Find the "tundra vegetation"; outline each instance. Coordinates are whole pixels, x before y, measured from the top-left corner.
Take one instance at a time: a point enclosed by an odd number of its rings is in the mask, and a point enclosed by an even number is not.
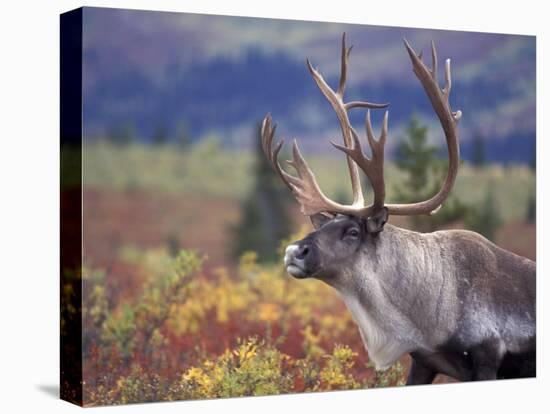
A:
[[[84,363],[84,399],[87,406],[155,401],[289,393],[401,385],[404,379],[404,369],[400,362],[384,373],[375,372],[364,351],[350,316],[328,288],[318,283],[296,283],[287,276],[279,265],[258,265],[254,251],[244,254],[233,271],[221,266],[205,271],[206,257],[196,252],[182,249],[176,257],[171,257],[167,248],[148,249],[126,248],[121,252],[120,262],[136,270],[128,281],[102,270],[85,269],[83,273],[84,299],[82,306]],[[65,318],[78,317],[77,309],[64,309]],[[70,294],[71,285],[66,285],[63,294]]]
[[[123,145],[100,140],[88,143],[84,151],[84,216],[85,260],[82,309],[84,364],[84,401],[87,406],[138,402],[349,389],[403,385],[410,360],[406,356],[385,372],[377,372],[369,360],[356,327],[340,298],[327,286],[314,280],[298,281],[287,276],[282,266],[283,246],[304,236],[310,229],[292,202],[288,204],[289,219],[300,231],[276,242],[275,255],[263,257],[249,247],[238,254],[232,249],[248,194],[258,187],[254,153],[227,151],[214,136],[180,149],[162,139],[162,144],[148,146],[133,138]],[[534,259],[535,224],[525,219],[535,181],[534,170],[526,166],[488,164],[474,166],[462,164],[452,195],[466,206],[482,206],[491,187],[491,203],[498,208],[500,219],[494,234],[495,241],[504,248]],[[344,164],[327,155],[312,154],[308,159],[328,195],[350,199],[346,185],[347,171]],[[396,194],[407,182],[409,172],[388,160],[385,167],[388,195]],[[78,315],[79,308],[67,307],[62,313],[65,324]],[[467,217],[459,217],[446,227],[468,227]],[[400,226],[415,227],[411,221],[393,216]],[[75,286],[68,283],[61,293],[66,296],[74,294]],[[427,181],[437,180],[437,170],[427,170]],[[209,159],[208,169],[204,168],[203,159]],[[321,168],[329,162],[332,169]],[[442,376],[435,381],[448,381]]]
[[[278,178],[244,140],[259,144],[257,135],[236,137],[237,131],[252,131],[246,106],[237,99],[215,99],[224,109],[236,107],[240,116],[224,126],[228,117],[210,104],[222,89],[211,75],[222,72],[225,76],[243,72],[244,82],[228,83],[224,96],[228,98],[236,87],[245,98],[249,92],[265,102],[251,101],[256,110],[269,102],[262,97],[286,94],[279,82],[265,82],[270,76],[299,87],[293,96],[308,99],[293,103],[300,112],[284,118],[291,129],[302,124],[295,121],[304,114],[306,125],[317,122],[317,111],[307,111],[309,89],[301,87],[303,65],[282,53],[276,54],[253,50],[240,61],[230,58],[201,63],[202,71],[187,70],[179,64],[155,71],[161,78],[136,78],[140,65],[121,68],[131,76],[101,76],[89,91],[97,107],[87,111],[85,134],[101,131],[102,136],[86,136],[82,153],[84,268],[77,273],[62,268],[68,283],[62,286],[62,335],[75,334],[74,326],[82,325],[84,404],[89,406],[164,400],[189,399],[394,386],[403,384],[411,361],[406,356],[383,372],[375,371],[349,311],[333,289],[315,280],[297,281],[286,274],[282,265],[283,247],[311,232],[311,227],[298,210]],[[463,144],[475,139],[473,163],[462,163],[452,193],[437,216],[419,219],[391,215],[389,224],[421,231],[449,228],[467,228],[485,234],[503,248],[535,260],[535,165],[493,164],[483,144],[497,141],[498,137],[482,136],[476,131],[463,130]],[[408,204],[424,199],[442,184],[447,157],[443,148],[433,148],[433,143],[443,144],[439,127],[430,141],[425,118],[417,118],[406,131],[393,114],[384,167],[387,200]],[[329,140],[339,135],[336,125],[315,137],[296,134],[325,194],[343,205],[353,199],[344,154],[330,151]],[[531,84],[528,69],[515,91],[481,96],[479,122],[498,122],[497,114],[508,116],[510,106],[530,108],[526,92]],[[454,90],[469,89],[456,105],[475,100],[481,91],[493,91],[494,76],[479,76],[477,64],[474,82],[457,82]],[[376,90],[407,102],[414,92],[384,85]],[[65,166],[80,180],[79,156],[60,157]],[[279,98],[279,105],[269,108],[279,120],[278,110],[293,108]],[[373,192],[363,177],[365,200],[373,199]],[[373,126],[380,131],[381,116],[373,111]],[[522,57],[534,58],[534,48],[522,48]],[[90,57],[101,50],[101,43],[91,44]],[[268,94],[255,94],[258,84],[269,88]],[[288,141],[295,136],[279,129],[278,133]],[[210,127],[210,136],[193,135]],[[463,106],[465,119],[475,113]],[[354,117],[350,119],[357,128],[363,122]],[[412,99],[412,107],[423,101]]]

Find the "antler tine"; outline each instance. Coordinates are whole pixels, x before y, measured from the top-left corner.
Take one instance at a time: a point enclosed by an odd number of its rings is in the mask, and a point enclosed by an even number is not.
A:
[[[443,92],[448,102],[448,100],[450,95],[452,83],[451,78],[451,63],[450,59],[447,59],[445,63],[445,86],[443,90]]]
[[[381,135],[379,141],[383,144],[381,145],[385,145],[386,140],[388,131],[388,123],[389,111],[385,110],[383,121]]]
[[[272,162],[271,152],[270,149],[273,136],[271,125],[271,118],[270,114],[267,114],[262,123],[261,130],[261,141],[262,149],[266,157],[271,164]],[[274,133],[274,127],[273,130]]]
[[[363,101],[352,101],[348,103],[343,103],[343,97],[345,90],[345,83],[347,79],[347,65],[352,47],[346,48],[345,32],[342,37],[341,69],[339,85],[337,92],[332,89],[323,78],[319,71],[314,68],[308,58],[306,61],[308,68],[314,80],[322,93],[329,102],[334,110],[339,121],[345,146],[351,147],[352,143],[352,127],[350,123],[347,110],[358,107],[375,109],[388,107],[387,103],[380,104]],[[358,167],[348,155],[347,159],[352,187],[353,197],[353,205],[358,206],[364,206],[364,201]]]
[[[448,196],[454,184],[458,170],[459,160],[459,141],[457,123],[462,114],[460,110],[453,113],[449,101],[451,86],[451,68],[450,59],[446,59],[445,72],[445,86],[442,90],[437,81],[437,52],[432,42],[432,66],[431,70],[421,61],[407,41],[403,39],[413,67],[413,71],[421,83],[442,126],[446,139],[448,149],[449,163],[447,175],[443,184],[438,193],[429,199],[418,203],[406,204],[386,205],[390,214],[401,215],[433,214],[437,211]]]
[[[261,132],[261,137],[262,149],[266,157],[270,163],[290,190],[292,190],[291,179],[294,178],[284,171],[281,167],[278,161],[278,155],[285,141],[281,139],[273,149],[272,146],[274,136],[276,128],[276,125],[272,125],[271,115],[267,114],[262,123]]]
[[[381,109],[385,108],[390,105],[389,104],[389,103],[380,104],[367,102],[363,101],[351,101],[349,102],[344,104],[345,109],[347,110],[355,108],[364,108],[377,109]]]
[[[337,91],[337,95],[343,98],[345,91],[345,85],[347,77],[347,66],[350,54],[353,46],[346,48],[346,42],[345,44],[346,36],[344,31],[342,38],[341,67],[339,86]]]
[[[315,176],[302,155],[300,151],[296,140],[294,140],[292,152],[292,159],[286,162],[296,170],[298,177],[294,176],[286,172],[279,163],[278,156],[282,148],[284,140],[281,140],[273,149],[273,143],[275,128],[272,123],[269,113],[263,120],[261,131],[262,148],[269,162],[292,192],[301,206],[301,212],[306,215],[310,216],[314,214],[328,212],[332,213],[353,214],[367,214],[368,210],[354,206],[346,206],[333,201],[326,197],[320,188],[316,181]]]
[[[376,146],[376,141],[374,137],[374,134],[372,126],[370,114],[370,109],[367,113],[365,120],[365,126],[366,128],[368,141],[371,148],[371,149]]]
[[[387,134],[388,124],[388,111],[385,112],[381,134],[378,139],[375,139],[370,116],[370,111],[368,111],[365,120],[365,126],[367,133],[367,137],[372,154],[371,158],[364,154],[358,135],[352,127],[353,147],[342,146],[332,142],[333,146],[342,151],[351,158],[367,176],[372,186],[374,194],[374,199],[373,204],[368,208],[373,211],[384,206],[385,194],[385,183],[383,174],[384,156],[384,148]]]
[[[431,46],[432,66],[432,76],[435,82],[438,83],[438,70],[437,53],[434,42],[432,39]]]

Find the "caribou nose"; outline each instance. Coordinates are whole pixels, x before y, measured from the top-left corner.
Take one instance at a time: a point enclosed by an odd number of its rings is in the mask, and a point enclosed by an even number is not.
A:
[[[298,246],[298,249],[295,254],[295,258],[301,260],[302,260],[306,257],[310,250],[309,245],[304,243]]]
[[[305,243],[295,243],[288,246],[285,252],[285,256],[284,261],[287,272],[292,276],[298,278],[302,278],[307,277],[305,258],[310,250],[309,246]]]
[[[294,261],[298,261],[300,262],[304,260],[310,250],[309,244],[305,243],[300,244],[292,244],[287,247],[285,251],[284,263],[288,266],[290,264]]]

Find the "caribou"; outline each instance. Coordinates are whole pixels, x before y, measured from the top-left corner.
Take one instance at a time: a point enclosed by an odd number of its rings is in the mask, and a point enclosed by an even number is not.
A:
[[[436,46],[431,44],[431,69],[404,39],[404,44],[412,63],[412,69],[422,86],[441,125],[446,141],[449,161],[446,177],[439,191],[429,200],[408,204],[389,204],[385,203],[384,148],[388,132],[388,110],[384,114],[380,136],[375,138],[369,110],[386,108],[389,104],[360,101],[344,102],[348,62],[351,50],[343,34],[339,84],[336,91],[331,88],[317,69],[307,59],[307,66],[316,84],[337,115],[344,145],[332,142],[334,147],[345,154],[350,175],[353,199],[350,205],[340,204],[324,195],[294,139],[291,160],[287,161],[297,174],[291,174],[281,166],[278,157],[285,141],[273,144],[276,128],[269,114],[263,120],[261,131],[262,148],[268,161],[298,201],[302,213],[310,218],[314,230],[304,238],[289,245],[284,256],[286,271],[295,278],[315,278],[333,287],[340,295],[352,315],[369,356],[378,370],[385,370],[408,353],[412,359],[407,385],[432,383],[437,374],[444,374],[460,381],[531,377],[536,376],[536,264],[532,261],[505,250],[475,232],[464,230],[445,230],[422,234],[386,223],[390,215],[405,216],[435,214],[451,192],[458,170],[460,158],[458,124],[462,112],[452,110],[449,100],[452,85],[450,58],[445,63],[443,89],[439,85]],[[367,108],[365,120],[366,136],[371,155],[365,155],[358,133],[350,123],[349,111],[355,108]],[[373,204],[365,205],[359,171],[365,174],[373,190]]]

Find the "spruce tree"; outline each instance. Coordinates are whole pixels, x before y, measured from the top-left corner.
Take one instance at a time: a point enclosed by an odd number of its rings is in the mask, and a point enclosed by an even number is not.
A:
[[[477,167],[483,167],[486,163],[486,158],[485,141],[483,137],[480,133],[476,133],[473,138],[472,143],[472,164]]]
[[[192,142],[187,125],[182,121],[177,124],[176,130],[176,144],[179,149],[184,151],[188,149]]]
[[[254,147],[255,159],[252,173],[255,179],[250,191],[241,204],[241,218],[238,224],[231,229],[233,243],[231,252],[233,257],[237,258],[247,251],[255,251],[258,255],[258,260],[262,262],[274,261],[278,259],[277,252],[281,241],[291,233],[291,219],[289,215],[289,205],[291,200],[288,189],[284,185],[274,171],[264,155],[262,150],[260,136],[260,127],[258,127]]]
[[[152,141],[153,145],[158,145],[156,146],[165,145],[168,141],[168,131],[165,124],[163,123],[158,123],[153,133],[152,137]]]
[[[398,168],[407,174],[405,182],[395,188],[397,203],[412,203],[422,201],[430,198],[439,190],[447,172],[447,163],[437,157],[440,148],[430,145],[427,141],[428,128],[420,123],[418,117],[412,116],[406,131],[406,138],[398,144],[396,164]],[[419,231],[433,231],[445,224],[455,222],[461,219],[467,214],[468,208],[458,198],[450,196],[439,211],[433,216],[413,216],[409,218],[413,228]]]
[[[477,208],[471,210],[466,220],[466,227],[481,234],[490,240],[495,241],[496,233],[502,222],[499,212],[494,199],[494,195],[490,185],[489,187],[484,200]]]
[[[113,126],[108,132],[107,135],[107,139],[114,144],[119,146],[123,146],[128,145],[136,141],[136,131],[134,127],[131,123],[124,123]]]

